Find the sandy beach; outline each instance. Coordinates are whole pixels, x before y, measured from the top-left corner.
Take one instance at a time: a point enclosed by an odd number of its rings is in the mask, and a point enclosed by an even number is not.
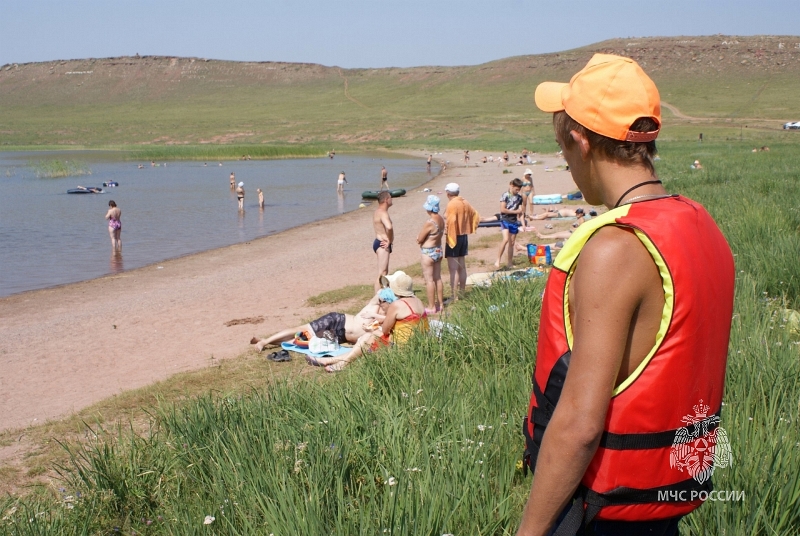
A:
[[[111,276],[55,288],[24,293],[0,300],[0,430],[22,428],[65,416],[122,391],[139,388],[178,373],[209,366],[215,360],[233,358],[252,350],[248,340],[299,323],[319,311],[305,305],[308,297],[348,285],[372,283],[376,274],[371,218],[373,207],[369,207],[249,242],[168,261]],[[451,162],[444,173],[395,201],[390,211],[395,227],[395,244],[389,271],[420,261],[415,238],[427,216],[421,207],[428,193],[421,190],[427,187],[440,196],[445,207],[444,184],[458,181],[463,195],[482,215],[497,213],[499,199],[511,179],[522,176],[526,166],[499,167],[497,163],[479,164],[484,152],[473,152],[470,167],[464,167],[461,151],[437,155],[437,159]],[[568,171],[544,172],[564,161],[553,155],[536,155],[537,165],[532,166],[536,194],[563,193],[576,189]],[[493,262],[496,257],[495,248],[471,251],[469,255]],[[226,326],[231,320],[264,316],[263,323]],[[500,232],[492,228],[478,230],[478,236]],[[420,166],[424,166],[424,155],[419,151]],[[449,285],[445,281],[445,295],[449,295]],[[521,235],[523,244],[530,235]]]

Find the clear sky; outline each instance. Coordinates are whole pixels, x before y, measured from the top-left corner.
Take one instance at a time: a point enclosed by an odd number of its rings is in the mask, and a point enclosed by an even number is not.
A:
[[[369,67],[477,64],[510,56],[561,51],[616,37],[727,35],[800,35],[800,0],[540,0],[131,0],[0,0],[0,64],[127,55],[168,55],[233,60],[305,62],[346,67]]]

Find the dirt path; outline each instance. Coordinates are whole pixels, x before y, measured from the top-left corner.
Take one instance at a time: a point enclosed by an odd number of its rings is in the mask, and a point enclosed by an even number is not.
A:
[[[375,273],[375,258],[370,246],[373,240],[370,207],[239,245],[214,250],[86,282],[0,298],[0,430],[24,427],[64,416],[117,393],[147,385],[179,372],[207,367],[213,359],[233,358],[249,350],[249,338],[300,323],[316,311],[304,305],[309,296],[348,285],[372,283]],[[524,168],[510,167],[513,173],[505,175],[497,164],[453,167],[463,155],[460,150],[436,157],[452,161],[447,172],[426,185],[438,194],[449,181],[460,182],[463,194],[481,213],[496,213],[501,193],[512,178],[521,176]],[[396,246],[391,261],[392,270],[420,261],[414,238],[427,217],[421,206],[428,194],[420,188],[396,200],[390,212],[395,225]],[[568,172],[544,173],[544,165],[532,166],[537,193],[564,193],[575,188]],[[263,324],[234,323],[230,320],[264,317]],[[563,162],[551,156],[543,159],[551,167]],[[483,249],[481,254],[491,259],[495,252]],[[479,229],[480,234],[497,233],[495,229]],[[426,155],[419,153],[421,169]],[[473,152],[475,160],[483,155]]]
[[[747,121],[754,122],[777,123],[783,123],[787,121],[780,119],[753,118],[731,117],[699,117],[686,115],[673,105],[662,100],[660,103],[662,107],[668,109],[676,118],[691,121],[714,122],[725,122],[734,119],[738,122]],[[760,94],[766,86],[763,86],[751,100],[755,100]]]

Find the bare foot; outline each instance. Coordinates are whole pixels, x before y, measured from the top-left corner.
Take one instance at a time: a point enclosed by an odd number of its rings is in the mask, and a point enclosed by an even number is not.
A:
[[[500,268],[500,260],[498,260],[494,263],[494,267],[498,269]]]
[[[348,362],[344,361],[340,361],[336,363],[325,367],[325,370],[330,373],[337,372],[343,370],[348,364]]]
[[[268,347],[268,345],[265,341],[261,340],[263,341],[258,341],[256,345],[256,349],[258,352],[262,352],[267,345]]]

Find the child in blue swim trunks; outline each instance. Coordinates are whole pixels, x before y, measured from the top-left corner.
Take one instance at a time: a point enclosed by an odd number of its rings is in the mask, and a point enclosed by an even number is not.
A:
[[[509,184],[509,190],[503,193],[500,200],[500,219],[503,238],[498,253],[498,258],[495,264],[495,268],[500,268],[503,255],[507,248],[507,267],[513,266],[513,256],[516,237],[519,231],[519,227],[520,223],[518,218],[523,212],[523,198],[520,193],[523,183],[519,178],[515,178]]]

